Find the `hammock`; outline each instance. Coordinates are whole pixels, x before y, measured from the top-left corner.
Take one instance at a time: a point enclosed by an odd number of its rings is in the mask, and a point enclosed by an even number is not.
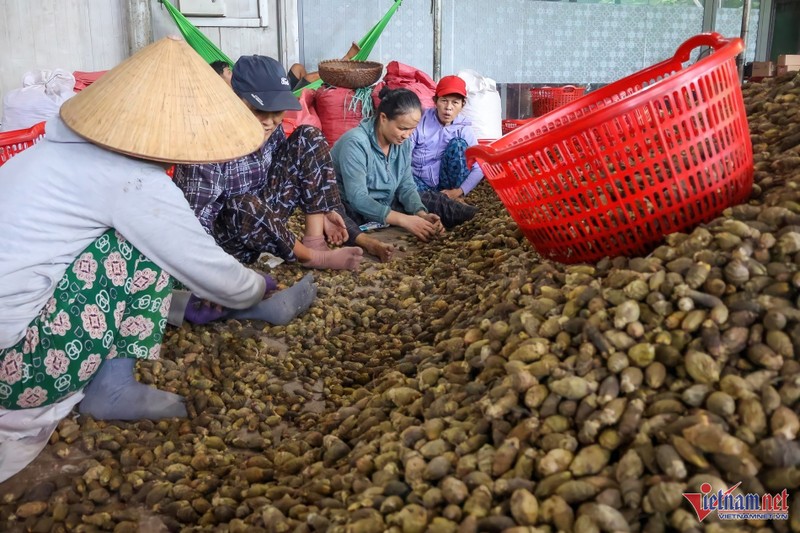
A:
[[[158,0],[165,6],[177,25],[179,30],[188,44],[208,63],[212,63],[215,61],[225,61],[228,65],[233,66],[233,61],[226,55],[204,34],[196,27],[176,8],[167,0]]]
[[[159,0],[167,9],[174,20],[185,40],[206,62],[223,61],[233,66],[233,61],[226,55],[204,34],[196,27],[176,8],[167,0]],[[357,43],[361,50],[351,59],[356,60],[366,60],[369,56],[381,34],[390,20],[401,4],[403,0],[394,0],[393,4],[377,24]],[[320,79],[294,91],[295,96],[300,96],[302,90],[307,89],[311,90],[319,88],[324,82]]]

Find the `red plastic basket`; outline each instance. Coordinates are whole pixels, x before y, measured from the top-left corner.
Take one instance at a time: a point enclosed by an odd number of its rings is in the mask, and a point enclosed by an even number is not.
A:
[[[528,122],[532,119],[505,119],[501,121],[502,134],[505,135]]]
[[[577,99],[584,95],[585,87],[578,87],[570,85],[559,87],[539,87],[530,89],[532,114],[535,117],[541,116]]]
[[[4,164],[8,159],[39,141],[44,136],[45,130],[45,122],[40,122],[27,129],[16,130],[0,133],[0,165]]]
[[[667,234],[681,231],[714,218],[726,208],[746,200],[752,190],[753,156],[735,58],[744,49],[741,38],[726,39],[716,33],[696,35],[683,43],[671,58],[595,91],[521,127],[490,144],[470,147],[467,152],[470,163],[477,159],[487,179],[528,239],[542,256],[566,263],[594,261],[606,256],[646,254]],[[688,67],[684,67],[694,47],[711,46],[715,51]]]

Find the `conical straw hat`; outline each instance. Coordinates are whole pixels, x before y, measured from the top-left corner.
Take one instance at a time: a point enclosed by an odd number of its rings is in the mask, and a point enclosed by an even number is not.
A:
[[[222,78],[183,40],[168,36],[144,48],[105,74],[87,88],[65,102],[60,109],[61,118],[76,133],[94,143],[114,151],[150,160],[174,163],[199,163],[225,161],[241,157],[257,150],[265,140],[263,127]]]

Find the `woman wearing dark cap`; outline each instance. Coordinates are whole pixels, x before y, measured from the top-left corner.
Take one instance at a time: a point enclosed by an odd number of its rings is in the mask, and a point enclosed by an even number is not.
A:
[[[175,168],[175,182],[182,190],[203,225],[221,247],[244,263],[254,263],[264,251],[311,268],[357,270],[362,259],[362,248],[384,260],[388,260],[394,248],[362,233],[352,221],[346,221],[337,210],[342,206],[332,166],[329,147],[321,131],[311,126],[300,126],[287,138],[281,124],[285,111],[302,109],[293,93],[285,71],[279,62],[270,57],[253,55],[241,57],[234,66],[231,82],[232,88],[262,125],[264,134],[263,143],[256,151],[234,161],[201,165],[180,165]],[[305,213],[305,231],[301,241],[288,228],[288,220],[297,207]],[[334,244],[350,244],[345,247],[329,249],[325,239]]]
[[[418,190],[422,191],[437,190],[451,198],[457,199],[467,195],[483,179],[483,174],[477,162],[470,168],[466,162],[465,152],[468,147],[477,145],[477,138],[471,126],[471,122],[460,114],[464,107],[467,95],[466,83],[459,76],[445,76],[438,83],[435,91],[434,106],[424,112],[418,125],[411,137],[412,155],[412,170]]]

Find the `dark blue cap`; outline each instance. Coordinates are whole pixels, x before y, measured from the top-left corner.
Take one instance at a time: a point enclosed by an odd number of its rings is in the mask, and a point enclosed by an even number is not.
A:
[[[234,65],[231,83],[235,93],[255,108],[262,111],[275,112],[290,110],[301,110],[301,105],[292,92],[291,87],[284,68],[280,63],[271,57],[258,55],[241,56]]]

